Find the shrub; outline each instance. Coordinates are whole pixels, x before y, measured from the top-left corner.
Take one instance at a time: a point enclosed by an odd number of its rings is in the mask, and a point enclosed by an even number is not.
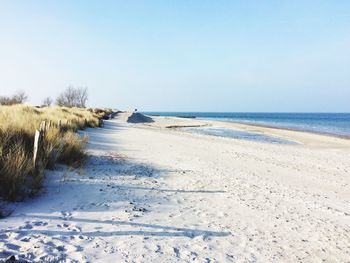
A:
[[[82,138],[75,133],[71,132],[66,132],[63,137],[62,140],[62,149],[59,155],[58,160],[61,164],[62,163],[73,166],[81,166],[84,162],[86,156],[85,147],[87,141],[86,138]]]
[[[0,195],[12,201],[16,200],[20,192],[24,190],[22,187],[26,182],[27,177],[31,172],[33,167],[33,163],[29,161],[30,157],[25,146],[24,137],[23,139],[18,139],[11,142],[6,149],[2,148],[0,160],[1,165],[0,168]],[[22,196],[26,195],[22,192]]]
[[[38,108],[22,105],[14,105],[12,106],[0,106],[0,196],[11,201],[18,200],[30,195],[37,193],[40,189],[44,178],[44,169],[54,169],[56,161],[57,162],[73,166],[83,165],[86,154],[85,151],[86,138],[82,138],[75,133],[78,129],[82,129],[86,127],[95,127],[99,126],[101,113],[99,115],[85,109],[75,108],[54,107],[44,108]],[[35,130],[39,128],[40,124],[43,120],[51,124],[49,129],[45,132],[42,163],[43,165],[42,169],[35,169],[33,159],[33,150]],[[59,121],[61,121],[61,126],[59,127]],[[112,112],[107,110],[104,112]]]
[[[28,98],[28,97],[23,91],[19,91],[11,97],[4,96],[0,96],[0,105],[10,105],[21,104],[25,102]]]

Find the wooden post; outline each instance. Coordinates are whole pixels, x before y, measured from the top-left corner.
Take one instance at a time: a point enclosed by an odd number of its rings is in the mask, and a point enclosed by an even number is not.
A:
[[[40,132],[45,133],[46,131],[46,122],[44,121],[42,121],[40,125],[40,129],[39,127]]]
[[[44,121],[43,120],[40,124],[40,129],[35,131],[34,145],[33,154],[33,158],[34,166],[36,171],[39,172],[43,169],[44,169],[43,165],[44,161],[43,159],[45,155],[44,150],[45,152],[44,145],[44,138],[46,130],[46,122]]]
[[[37,130],[35,132],[34,144],[33,157],[34,166],[37,170],[40,159],[40,155],[42,140],[42,135],[41,131]]]
[[[44,142],[43,131],[41,130],[36,130],[35,133],[34,143],[33,156],[34,171],[31,184],[32,184],[32,188],[34,192],[37,191],[40,187],[43,178],[45,166],[45,153]],[[44,127],[45,129],[45,122],[41,124],[41,128]]]

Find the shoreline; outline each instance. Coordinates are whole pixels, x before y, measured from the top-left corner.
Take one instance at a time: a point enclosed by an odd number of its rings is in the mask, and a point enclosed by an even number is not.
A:
[[[164,118],[171,118],[184,119],[191,120],[215,122],[224,123],[231,123],[250,126],[253,127],[258,127],[290,131],[303,132],[312,134],[321,135],[337,138],[343,139],[350,140],[350,135],[343,135],[326,132],[311,130],[286,127],[282,127],[266,124],[239,121],[235,120],[229,120],[225,119],[223,120],[219,118],[209,118],[192,116],[186,117],[180,116],[150,115],[146,114],[147,116],[159,118],[159,117]],[[204,126],[206,125],[189,125],[191,126],[183,125],[185,126],[171,127],[167,127],[170,128],[178,128],[195,127],[199,127]]]
[[[182,118],[170,116],[152,116],[154,123],[148,123],[145,125],[157,128],[171,128],[179,131],[183,128],[189,127],[218,126],[223,128],[227,128],[235,130],[269,135],[296,142],[300,145],[319,147],[335,147],[337,148],[350,147],[350,138],[342,136],[334,136],[327,134],[308,131],[301,131],[293,129],[275,127],[271,127],[268,125],[250,124],[237,122],[206,119],[196,119]],[[243,140],[242,138],[237,140]]]
[[[324,136],[337,138],[342,139],[350,140],[350,135],[340,135],[331,133],[314,131],[308,130],[299,129],[295,128],[281,127],[273,126],[273,125],[254,123],[250,123],[235,121],[228,121],[216,120],[212,120],[213,121],[232,123],[233,123],[250,126],[253,127],[259,127],[273,129],[291,131],[300,132],[318,135],[322,135]],[[207,119],[203,119],[201,120],[207,120]],[[208,120],[211,121],[209,118]]]
[[[350,255],[349,248],[350,242],[347,237],[350,203],[350,190],[349,163],[350,143],[346,140],[312,134],[238,124],[156,117],[149,123],[127,123],[130,113],[121,113],[111,120],[106,120],[103,128],[87,129],[89,158],[83,170],[68,170],[64,167],[48,173],[45,190],[41,195],[18,204],[13,214],[1,221],[0,233],[4,250],[0,256],[14,255],[34,262],[55,260],[83,262],[87,261],[120,262],[136,261],[149,262],[205,262],[268,261],[287,262],[306,261],[346,262]],[[279,134],[283,137],[301,138],[308,143],[302,146],[280,145],[194,134],[165,128],[170,125],[200,124],[204,123],[249,130],[259,130],[269,134]]]

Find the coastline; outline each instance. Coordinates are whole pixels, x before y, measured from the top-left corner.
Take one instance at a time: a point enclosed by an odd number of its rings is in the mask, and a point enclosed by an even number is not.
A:
[[[346,139],[350,139],[350,135],[331,133],[333,132],[321,131],[313,130],[305,128],[306,129],[294,127],[278,126],[278,124],[274,124],[262,123],[251,121],[240,121],[237,119],[231,119],[228,117],[212,117],[206,116],[208,117],[199,116],[201,115],[196,116],[197,112],[188,112],[189,115],[181,115],[181,112],[175,112],[176,115],[171,115],[170,116],[171,112],[166,112],[170,115],[161,115],[161,112],[158,112],[158,114],[153,114],[152,111],[149,115],[147,112],[144,114],[154,117],[177,118],[183,118],[199,120],[208,121],[235,123],[245,125],[256,126],[274,129],[278,129],[285,130],[302,132],[311,133]],[[295,113],[298,114],[317,114],[315,113]],[[350,113],[337,113],[335,114],[346,115]],[[264,113],[267,114],[279,114],[277,113]],[[292,113],[282,113],[285,114],[294,114]],[[207,114],[212,114],[212,112],[208,112]],[[320,113],[323,114],[329,114],[327,113]],[[216,113],[220,115],[220,112]],[[236,113],[239,114],[244,114],[242,113]],[[187,112],[182,112],[184,114]],[[251,114],[256,114],[255,112]]]
[[[126,262],[132,260],[143,262],[207,262],[252,262],[256,261],[277,262],[312,262],[316,261],[345,262],[350,257],[349,222],[350,213],[349,140],[314,134],[235,124],[171,118],[153,117],[153,122],[143,123],[127,123],[131,113],[124,112],[117,115],[115,119],[106,121],[104,127],[85,131],[89,137],[88,148],[90,156],[85,168],[77,171],[62,168],[47,174],[49,179],[45,186],[47,190],[37,197],[18,204],[13,214],[1,221],[0,232],[4,255],[14,254],[31,261]],[[203,123],[251,131],[256,130],[270,134],[303,139],[306,143],[302,145],[281,145],[191,133],[166,127],[170,125],[199,125]]]
[[[341,136],[334,136],[327,134],[308,131],[301,131],[293,129],[271,127],[268,125],[250,124],[237,122],[216,120],[210,120],[195,118],[196,119],[164,116],[151,116],[156,122],[147,124],[149,126],[159,128],[166,128],[170,127],[174,129],[181,130],[181,128],[192,127],[204,127],[206,126],[211,127],[216,126],[241,131],[259,133],[286,139],[300,143],[305,146],[320,147],[350,147],[350,138]]]
[[[350,135],[340,135],[332,133],[323,132],[317,131],[313,131],[305,129],[301,129],[284,127],[280,127],[272,125],[256,123],[252,123],[235,121],[226,121],[218,120],[218,122],[230,122],[249,126],[256,127],[261,127],[266,128],[283,130],[301,132],[314,134],[321,135],[338,138],[343,139],[350,140]]]

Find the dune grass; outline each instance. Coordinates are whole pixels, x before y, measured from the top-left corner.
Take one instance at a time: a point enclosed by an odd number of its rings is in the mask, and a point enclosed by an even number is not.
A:
[[[39,108],[23,105],[15,105],[11,106],[0,106],[0,196],[7,200],[14,201],[19,200],[36,193],[40,190],[44,177],[44,169],[54,169],[56,162],[73,166],[78,166],[83,164],[86,155],[85,150],[86,139],[79,136],[75,131],[89,127],[97,127],[101,125],[101,120],[112,112],[109,110],[97,110],[76,108],[54,107]],[[33,155],[34,135],[43,120],[51,124],[44,134],[43,152],[41,160],[41,169],[34,168]]]

